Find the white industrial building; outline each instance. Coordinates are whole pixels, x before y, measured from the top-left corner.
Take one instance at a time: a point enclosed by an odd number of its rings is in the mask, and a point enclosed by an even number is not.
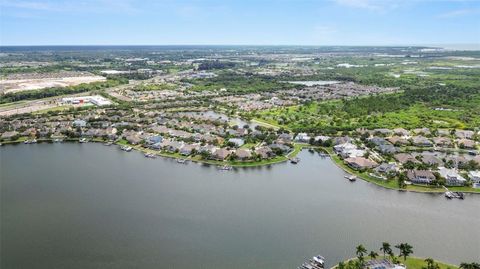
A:
[[[90,103],[99,106],[111,105],[112,103],[111,101],[99,95],[94,95],[96,96],[88,96],[70,97],[62,98],[62,103],[67,104],[79,104]]]

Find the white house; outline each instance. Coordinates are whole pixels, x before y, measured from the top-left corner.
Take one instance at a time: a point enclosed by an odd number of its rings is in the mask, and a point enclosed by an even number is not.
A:
[[[472,182],[476,183],[480,183],[480,171],[470,171],[468,174],[468,176]]]
[[[446,179],[446,184],[452,186],[462,186],[466,183],[466,179],[460,175],[456,169],[449,169],[444,167],[440,167],[439,169],[439,173],[441,176],[442,177]]]
[[[297,134],[297,135],[294,140],[297,142],[302,142],[306,143],[310,141],[310,136],[309,136],[305,133],[301,133]]]

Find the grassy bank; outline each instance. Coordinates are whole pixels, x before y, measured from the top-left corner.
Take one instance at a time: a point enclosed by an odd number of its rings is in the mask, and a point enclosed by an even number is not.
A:
[[[422,269],[426,267],[426,264],[425,259],[427,258],[411,257],[407,257],[406,261],[403,260],[403,258],[398,258],[399,261],[405,265],[406,265],[407,269]],[[435,260],[435,263],[439,265],[439,269],[456,269],[460,268],[458,266],[445,263],[438,261]],[[356,261],[357,259],[358,258],[354,258],[343,262],[346,264],[350,261]],[[338,263],[337,265],[331,268],[332,269],[338,269]],[[381,256],[377,259],[381,259],[382,256]],[[367,261],[370,258],[366,258]]]
[[[349,173],[355,175],[359,178],[368,182],[390,189],[405,191],[423,192],[430,193],[442,193],[446,190],[442,187],[432,186],[410,185],[403,189],[399,187],[397,180],[384,180],[378,179],[369,175],[368,172],[360,172],[351,168],[344,163],[342,159],[335,154],[331,148],[320,147],[321,149],[329,154],[336,165],[344,170]],[[471,193],[480,193],[480,189],[478,189],[462,186],[464,187],[448,187],[449,190],[455,191],[459,191]]]

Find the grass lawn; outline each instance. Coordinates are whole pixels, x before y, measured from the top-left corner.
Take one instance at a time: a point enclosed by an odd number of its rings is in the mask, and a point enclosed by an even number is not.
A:
[[[422,269],[427,266],[426,265],[425,258],[413,257],[407,257],[406,261],[403,260],[403,257],[398,257],[398,261],[403,264],[406,265],[407,269]],[[456,269],[460,268],[458,266],[444,263],[435,260],[435,264],[436,263],[439,265],[440,269]],[[381,255],[376,259],[381,259],[384,257]],[[367,257],[366,257],[367,262],[371,258]],[[332,269],[337,267],[339,265],[335,265],[337,266],[332,267]],[[354,258],[350,260],[356,260],[356,258]],[[347,264],[347,261],[343,262]]]
[[[403,258],[399,258],[400,262],[404,263],[407,267],[409,269],[421,269],[425,266],[426,266],[425,260],[424,258],[408,257],[405,263],[403,260]],[[449,268],[454,269],[458,268],[458,266],[447,264],[436,261],[435,261],[440,267],[440,269],[445,269]]]

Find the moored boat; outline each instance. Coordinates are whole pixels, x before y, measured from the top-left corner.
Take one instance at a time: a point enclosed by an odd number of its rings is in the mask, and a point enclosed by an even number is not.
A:
[[[464,193],[460,192],[445,191],[447,192],[445,192],[445,196],[447,199],[451,199],[455,198],[463,200],[464,198]]]
[[[222,166],[218,169],[226,171],[231,170],[234,168],[231,166],[225,165],[223,166]]]
[[[156,155],[152,153],[146,153],[143,155],[147,158],[152,158],[152,159],[156,158]]]
[[[345,178],[352,182],[356,181],[357,177],[354,175],[347,175],[343,177],[345,177]]]
[[[186,164],[187,164],[187,160],[185,159],[177,159],[177,163]]]
[[[299,265],[298,269],[323,269],[324,267],[325,262],[325,258],[319,255],[318,255],[316,256],[315,256],[311,259],[309,261],[305,262],[300,266]]]
[[[128,146],[123,146],[122,145],[121,150],[128,152],[130,152],[132,149],[132,147]]]
[[[298,164],[300,162],[300,158],[296,157],[297,158],[291,158],[290,161],[292,164]]]

